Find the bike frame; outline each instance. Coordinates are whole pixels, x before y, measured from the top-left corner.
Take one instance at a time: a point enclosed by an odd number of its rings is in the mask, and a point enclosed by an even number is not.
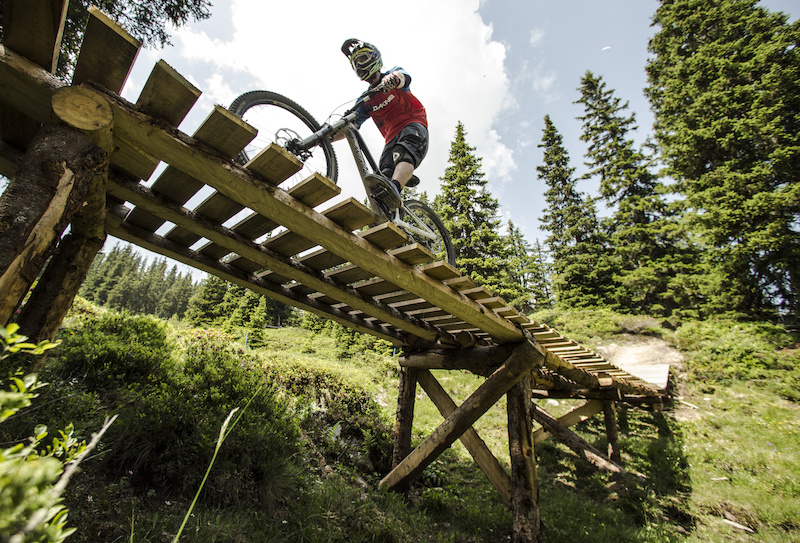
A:
[[[321,129],[303,140],[290,142],[287,150],[299,154],[305,152],[317,145],[324,138],[337,132],[342,132],[347,140],[365,189],[371,209],[380,216],[386,218],[409,233],[429,239],[435,240],[438,236],[412,212],[402,202],[400,207],[391,212],[393,216],[387,216],[386,210],[374,199],[367,188],[366,178],[369,174],[378,172],[378,166],[366,145],[360,133],[354,124],[356,113],[351,109],[340,119],[331,124],[325,123]],[[404,220],[401,210],[405,212],[405,217],[410,218],[413,223]]]

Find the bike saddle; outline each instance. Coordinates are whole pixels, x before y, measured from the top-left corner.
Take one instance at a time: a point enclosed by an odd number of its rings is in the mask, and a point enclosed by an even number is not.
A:
[[[406,183],[405,187],[412,188],[420,184],[420,180],[416,175],[412,175],[411,179]]]

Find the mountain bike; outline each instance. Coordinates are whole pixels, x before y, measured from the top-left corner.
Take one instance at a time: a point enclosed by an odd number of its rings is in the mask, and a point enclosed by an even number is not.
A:
[[[302,162],[303,167],[294,177],[303,179],[314,173],[318,173],[337,183],[338,165],[330,136],[341,130],[348,141],[372,210],[380,217],[391,221],[407,234],[411,240],[425,247],[438,257],[446,259],[451,265],[455,265],[455,253],[450,236],[439,216],[426,203],[413,199],[403,200],[399,208],[390,210],[383,204],[379,195],[371,194],[367,187],[366,178],[369,174],[378,172],[378,168],[361,135],[354,125],[356,106],[345,112],[339,120],[321,125],[307,111],[292,100],[272,91],[258,90],[245,93],[236,98],[229,107],[230,111],[258,130],[256,138],[239,154],[236,161],[243,165],[271,143],[275,143],[288,150]],[[407,186],[412,187],[419,183],[419,179],[414,176]]]

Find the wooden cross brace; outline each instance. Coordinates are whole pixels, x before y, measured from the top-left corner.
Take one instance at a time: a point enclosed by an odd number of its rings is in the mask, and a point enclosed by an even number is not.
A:
[[[524,341],[514,348],[502,364],[478,388],[470,397],[457,407],[427,369],[421,369],[416,375],[422,387],[435,403],[445,419],[438,428],[384,477],[379,485],[391,489],[403,489],[444,451],[460,438],[506,502],[510,501],[511,489],[508,477],[480,438],[471,427],[489,409],[537,366],[541,364],[544,357],[532,342]]]

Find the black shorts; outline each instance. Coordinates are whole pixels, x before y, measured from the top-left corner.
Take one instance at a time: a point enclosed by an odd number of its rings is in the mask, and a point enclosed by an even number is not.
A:
[[[413,161],[414,168],[418,167],[421,162],[427,154],[429,137],[427,128],[420,123],[410,123],[403,128],[398,135],[394,138],[385,146],[380,158],[379,165],[380,171],[389,178],[394,171],[395,165],[393,157],[393,150],[395,146],[400,145],[407,151]]]

